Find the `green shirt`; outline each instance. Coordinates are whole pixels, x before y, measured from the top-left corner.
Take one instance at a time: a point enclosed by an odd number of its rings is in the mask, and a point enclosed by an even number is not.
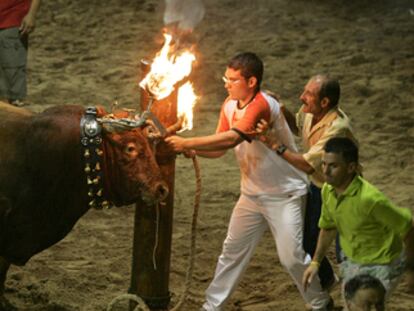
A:
[[[325,229],[337,229],[339,233],[341,246],[346,256],[351,260],[357,263],[364,264],[387,264],[399,256],[403,248],[403,239],[411,227],[412,219],[412,214],[410,210],[396,207],[389,199],[376,188],[361,177],[357,175],[344,192],[337,197],[333,187],[325,183],[322,189],[322,210],[319,222],[319,227]]]

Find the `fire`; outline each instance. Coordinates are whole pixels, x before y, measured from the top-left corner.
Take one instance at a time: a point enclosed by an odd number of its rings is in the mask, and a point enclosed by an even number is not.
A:
[[[177,113],[178,117],[183,119],[182,128],[180,131],[189,130],[193,129],[193,109],[197,101],[197,97],[194,91],[192,84],[189,81],[179,88],[178,93]]]
[[[194,54],[187,50],[183,51],[179,54],[174,52],[174,44],[171,44],[172,38],[171,34],[164,34],[165,42],[162,48],[157,54],[152,63],[150,71],[140,83],[139,85],[151,94],[155,99],[160,100],[167,97],[174,91],[176,84],[184,79],[191,73],[192,65],[195,60]],[[192,85],[189,81],[178,88],[178,94],[177,113],[183,120],[182,130],[191,130],[193,125],[193,108],[196,102],[197,98]]]

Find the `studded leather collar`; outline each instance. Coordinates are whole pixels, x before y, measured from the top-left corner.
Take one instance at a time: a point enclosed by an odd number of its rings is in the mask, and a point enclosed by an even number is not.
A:
[[[86,176],[86,182],[88,187],[89,207],[97,209],[108,208],[114,205],[104,198],[104,193],[103,154],[104,153],[102,145],[103,142],[102,137],[102,127],[97,120],[97,111],[96,107],[87,107],[85,113],[82,117],[80,123],[80,137],[85,176]]]

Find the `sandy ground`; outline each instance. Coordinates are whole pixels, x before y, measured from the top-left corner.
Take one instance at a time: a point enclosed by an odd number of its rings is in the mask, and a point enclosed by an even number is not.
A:
[[[195,128],[189,135],[210,133],[214,130],[221,103],[226,94],[221,79],[227,60],[239,51],[253,50],[263,59],[266,67],[264,87],[280,94],[284,103],[294,111],[300,106],[298,98],[309,76],[326,71],[339,77],[342,85],[341,107],[350,115],[362,147],[361,154],[367,179],[373,182],[400,206],[412,208],[414,204],[413,184],[414,154],[413,84],[414,80],[414,2],[407,0],[380,1],[298,0],[206,0],[206,15],[195,31],[198,41],[198,66],[194,73],[196,88],[201,97],[195,112]],[[56,0],[43,2],[37,22],[38,27],[32,36],[29,63],[29,110],[40,111],[50,106],[70,103],[111,105],[116,99],[125,107],[139,107],[140,59],[152,57],[161,44],[163,1],[147,0]],[[61,242],[31,259],[25,267],[11,267],[6,285],[6,296],[19,310],[42,311],[103,310],[117,296],[127,292],[130,284],[131,258],[134,209],[130,207],[103,211],[92,210],[78,222],[71,233]],[[193,286],[189,297],[182,310],[193,311],[201,306],[204,292],[212,276],[225,234],[230,213],[239,193],[239,172],[232,152],[228,152],[224,158],[216,160],[200,159],[203,186]],[[272,238],[266,233],[240,285],[228,303],[227,311],[304,311],[304,304],[289,277],[280,266]],[[191,161],[180,156],[177,160],[175,207],[170,283],[173,306],[182,291],[187,261],[195,180]],[[409,294],[403,281],[391,300],[388,310],[401,311],[414,310],[414,294]],[[332,292],[338,311],[342,304],[338,288]]]

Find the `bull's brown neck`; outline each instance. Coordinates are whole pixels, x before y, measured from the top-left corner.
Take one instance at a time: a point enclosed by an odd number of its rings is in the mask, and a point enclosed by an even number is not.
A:
[[[84,165],[84,169],[88,190],[89,206],[97,209],[108,208],[113,205],[105,198],[108,192],[105,186],[104,175],[105,170],[104,163],[104,154],[102,134],[102,130],[101,125],[96,121],[97,111],[96,107],[87,107],[84,117],[83,115],[80,122],[81,144],[82,154]]]

